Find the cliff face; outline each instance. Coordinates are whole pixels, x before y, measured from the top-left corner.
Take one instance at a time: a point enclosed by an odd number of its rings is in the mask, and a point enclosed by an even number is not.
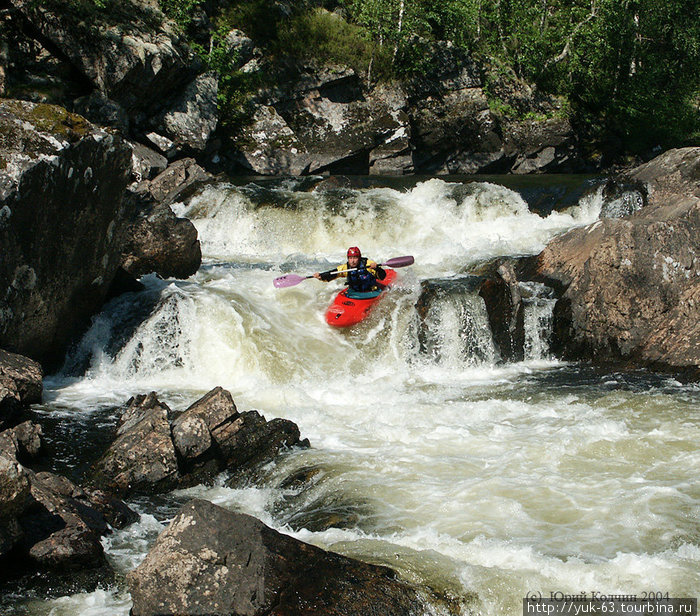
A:
[[[98,129],[81,118],[58,107],[11,101],[0,101],[0,165],[0,243],[3,247],[3,258],[0,262],[0,346],[50,364],[59,360],[68,341],[103,302],[121,259],[121,240],[133,212],[125,211],[122,197],[131,175],[131,150],[121,139]]]

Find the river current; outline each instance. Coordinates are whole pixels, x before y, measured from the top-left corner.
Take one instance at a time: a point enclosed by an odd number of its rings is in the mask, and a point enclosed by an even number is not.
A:
[[[547,346],[553,301],[545,288],[534,289],[526,310],[526,361],[502,364],[493,345],[482,300],[457,284],[470,267],[497,256],[537,254],[558,233],[596,221],[603,205],[596,189],[582,180],[544,179],[539,187],[496,178],[481,181],[431,178],[355,189],[309,190],[299,181],[216,183],[174,210],[197,226],[205,258],[200,272],[184,282],[144,277],[145,291],[123,295],[108,304],[58,373],[46,379],[45,404],[34,408],[54,453],[56,470],[77,480],[101,447],[100,431],[114,425],[120,409],[131,395],[153,391],[173,409],[183,409],[217,384],[231,391],[239,411],[258,409],[268,420],[280,416],[295,421],[312,448],[290,451],[236,488],[225,487],[225,480],[157,498],[128,501],[142,514],[139,522],[104,539],[107,557],[121,575],[136,566],[179,505],[196,496],[255,516],[280,531],[339,553],[392,567],[403,577],[435,592],[426,594],[425,614],[519,615],[527,593],[639,594],[655,590],[677,597],[700,596],[700,387],[648,372],[614,373],[555,360]],[[398,283],[365,322],[347,331],[328,328],[323,313],[341,284],[308,280],[287,289],[274,289],[272,279],[286,273],[306,274],[335,267],[352,244],[377,261],[413,254],[415,265],[399,270]],[[18,613],[58,616],[127,616],[131,603],[123,584],[57,599],[17,598]],[[415,305],[429,282],[447,289],[420,319]]]

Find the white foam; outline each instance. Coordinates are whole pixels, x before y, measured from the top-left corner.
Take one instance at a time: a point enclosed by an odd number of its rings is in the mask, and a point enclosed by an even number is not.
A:
[[[531,213],[517,193],[491,184],[467,186],[432,179],[404,192],[388,189],[349,190],[344,201],[334,202],[322,193],[294,193],[287,187],[267,196],[272,203],[257,204],[247,190],[212,186],[179,213],[194,217],[208,261],[191,280],[176,283],[147,280],[148,292],[158,295],[159,304],[115,355],[105,340],[118,330],[127,307],[115,303],[97,319],[74,359],[90,366],[85,376],[47,379],[47,406],[65,414],[122,405],[130,395],[152,391],[178,411],[218,384],[232,392],[239,410],[258,409],[269,419],[282,416],[296,422],[313,448],[287,456],[264,471],[263,485],[255,488],[198,487],[177,493],[178,499],[199,497],[255,516],[284,533],[352,555],[392,562],[406,575],[450,586],[457,594],[478,593],[477,612],[501,616],[521,614],[520,599],[530,590],[608,591],[658,587],[683,597],[698,594],[697,490],[693,488],[700,470],[698,388],[668,381],[662,393],[636,392],[617,375],[583,386],[570,366],[550,359],[540,340],[531,340],[531,360],[499,366],[493,354],[462,356],[469,333],[456,306],[434,315],[442,360],[421,356],[418,350],[415,309],[422,279],[453,275],[477,259],[536,252],[557,232],[595,220],[600,210],[599,194],[591,196],[572,210],[543,218]],[[307,280],[292,288],[274,289],[272,279],[286,272],[310,273],[335,265],[349,244],[358,244],[375,259],[414,253],[417,264],[400,272],[399,282],[363,324],[346,332],[327,327],[322,314],[341,284]],[[286,527],[286,492],[278,487],[283,478],[308,465],[322,469],[322,479],[293,494],[306,508],[333,497],[361,507],[355,523],[321,532]],[[122,572],[138,565],[163,524],[144,515],[139,523],[104,539],[108,556]],[[488,339],[483,318],[472,340],[483,347]],[[89,613],[82,598],[75,614]],[[118,596],[93,598],[120,603]]]

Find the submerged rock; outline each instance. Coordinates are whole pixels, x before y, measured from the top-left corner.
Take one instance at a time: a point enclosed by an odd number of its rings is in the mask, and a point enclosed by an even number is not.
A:
[[[142,564],[126,577],[133,600],[133,616],[149,616],[163,613],[262,616],[266,614],[317,616],[405,616],[422,614],[424,609],[416,591],[407,584],[397,579],[393,571],[385,567],[366,564],[301,542],[271,529],[255,518],[229,511],[203,500],[194,500],[182,507],[167,529],[160,536]]]

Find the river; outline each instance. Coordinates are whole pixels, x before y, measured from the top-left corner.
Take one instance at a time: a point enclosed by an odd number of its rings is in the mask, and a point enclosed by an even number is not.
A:
[[[537,254],[556,234],[598,219],[602,198],[587,178],[412,178],[385,182],[365,180],[363,189],[310,190],[301,180],[218,182],[174,210],[194,221],[202,241],[204,266],[186,282],[144,277],[145,291],[123,295],[108,304],[58,373],[46,379],[45,403],[34,408],[54,454],[54,469],[77,479],[102,446],[101,435],[115,424],[119,409],[131,395],[154,390],[172,409],[182,409],[218,384],[231,391],[239,411],[258,409],[268,420],[280,416],[295,421],[312,448],[287,452],[276,463],[265,466],[249,483],[227,488],[224,480],[157,498],[128,501],[141,513],[141,521],[104,539],[109,562],[122,574],[138,565],[179,504],[195,496],[256,516],[279,531],[325,548],[396,569],[403,578],[432,589],[446,601],[426,601],[425,614],[519,615],[527,593],[638,593],[657,590],[679,598],[700,596],[700,387],[648,372],[609,372],[552,358],[547,345],[553,302],[546,289],[536,289],[526,311],[527,349],[523,363],[501,363],[491,340],[482,301],[458,285],[468,268],[496,256]],[[309,279],[292,288],[274,289],[272,279],[286,273],[306,274],[335,267],[352,244],[377,261],[413,254],[415,265],[399,270],[398,282],[367,320],[349,331],[328,328],[323,312],[342,285]],[[18,597],[17,613],[82,616],[127,616],[131,603],[123,585],[55,599]],[[421,320],[414,307],[427,282],[448,289]]]

